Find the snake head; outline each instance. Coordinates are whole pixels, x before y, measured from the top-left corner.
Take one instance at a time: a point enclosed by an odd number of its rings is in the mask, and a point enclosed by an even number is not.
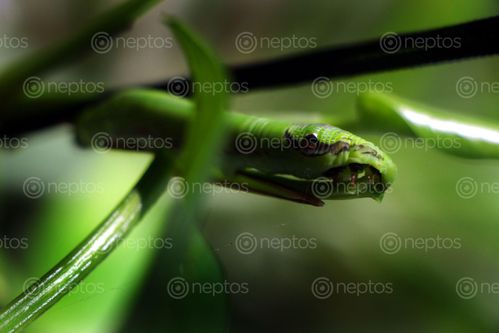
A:
[[[298,177],[311,181],[310,193],[321,199],[343,199],[357,197],[371,197],[378,200],[382,199],[383,195],[393,182],[397,172],[397,168],[388,155],[372,143],[340,128],[325,124],[309,124],[305,125],[293,125],[285,132],[284,137],[290,145],[295,154],[299,154],[302,162],[306,167],[302,168],[303,172]]]

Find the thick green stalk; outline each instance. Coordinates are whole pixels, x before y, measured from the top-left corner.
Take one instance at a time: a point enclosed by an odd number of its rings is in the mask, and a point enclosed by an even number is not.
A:
[[[167,185],[169,175],[170,160],[159,154],[152,163],[140,181],[97,228],[78,246],[38,281],[26,290],[17,298],[5,307],[0,314],[0,333],[18,332],[45,312],[61,298],[68,293],[103,261],[119,243],[137,224],[155,201],[160,197]]]

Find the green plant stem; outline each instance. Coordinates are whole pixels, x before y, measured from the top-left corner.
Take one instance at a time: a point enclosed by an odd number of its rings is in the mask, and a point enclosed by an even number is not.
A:
[[[171,166],[170,159],[162,155],[157,155],[139,182],[96,229],[68,255],[55,266],[37,282],[28,288],[19,296],[4,308],[0,314],[0,333],[6,333],[17,332],[25,327],[46,311],[60,299],[69,292],[98,266],[112,251],[129,232],[136,226],[143,216],[162,194],[167,185]]]

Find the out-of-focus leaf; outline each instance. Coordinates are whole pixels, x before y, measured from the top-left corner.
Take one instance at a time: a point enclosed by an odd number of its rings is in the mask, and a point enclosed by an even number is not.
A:
[[[92,46],[92,42],[96,42],[94,37],[99,33],[115,33],[124,29],[131,25],[136,19],[161,0],[130,0],[106,12],[92,21],[89,25],[68,38],[49,48],[39,51],[24,58],[13,64],[0,73],[0,96],[4,97],[16,89],[29,77],[57,67],[85,53],[91,52],[93,46],[98,48],[98,44]]]
[[[225,112],[228,107],[228,95],[226,91],[214,92],[210,89],[201,89],[194,92],[194,99],[196,106],[196,113],[187,133],[183,152],[179,159],[179,164],[182,168],[182,181],[188,189],[184,198],[175,207],[169,218],[168,235],[173,239],[174,245],[172,251],[163,251],[158,254],[149,281],[127,324],[123,328],[124,332],[140,332],[147,323],[149,331],[160,331],[167,327],[170,332],[222,332],[227,330],[227,312],[224,292],[216,294],[195,292],[191,287],[193,283],[211,286],[222,283],[222,272],[216,257],[199,230],[199,215],[202,196],[200,192],[192,190],[207,181],[213,166],[217,163],[225,131]],[[225,70],[212,51],[184,26],[170,17],[167,22],[183,49],[194,81],[205,87],[226,80]],[[187,288],[185,295],[179,299],[173,295],[175,286]]]

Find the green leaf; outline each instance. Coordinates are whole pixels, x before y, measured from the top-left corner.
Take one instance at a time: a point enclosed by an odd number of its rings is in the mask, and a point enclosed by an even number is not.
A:
[[[172,297],[171,282],[180,279],[191,286],[195,283],[211,286],[222,283],[223,275],[217,259],[199,229],[200,208],[202,204],[202,195],[199,191],[187,190],[185,197],[176,205],[168,219],[169,223],[167,236],[173,239],[174,246],[172,250],[159,252],[143,293],[135,306],[127,323],[123,328],[123,332],[141,332],[146,324],[151,331],[161,331],[168,327],[169,332],[222,332],[227,330],[228,325],[226,299],[226,295],[218,294],[189,292],[181,299]],[[217,164],[223,145],[226,129],[226,121],[225,112],[228,108],[228,91],[215,92],[211,89],[199,89],[194,92],[196,113],[184,139],[185,145],[178,162],[182,170],[180,181],[187,189],[204,188],[212,170]],[[225,71],[221,63],[211,50],[183,25],[173,18],[168,18],[167,22],[184,51],[195,84],[206,87],[227,80]],[[151,307],[151,299],[155,299],[155,304]]]

